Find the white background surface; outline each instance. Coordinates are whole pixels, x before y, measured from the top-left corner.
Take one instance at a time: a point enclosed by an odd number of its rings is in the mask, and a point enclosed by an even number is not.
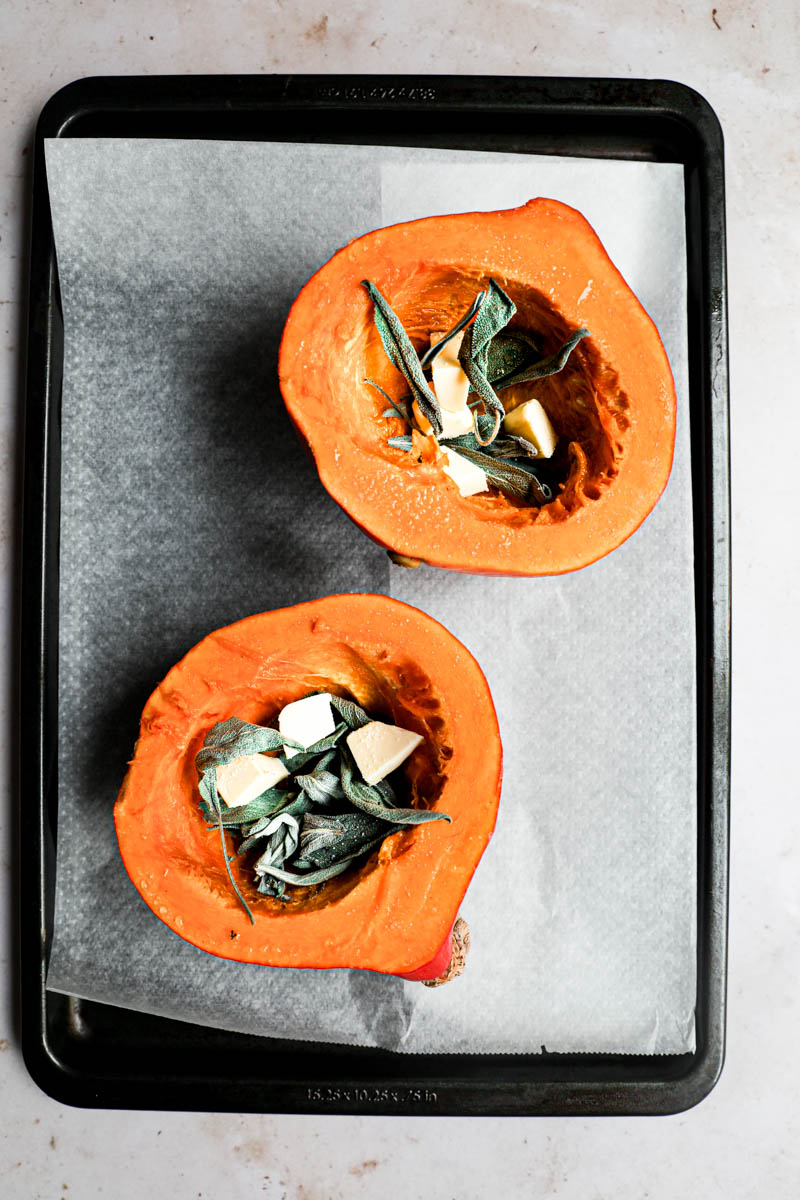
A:
[[[800,439],[794,360],[796,280],[800,277],[797,222],[800,28],[794,0],[704,4],[600,0],[596,3],[525,2],[412,4],[277,2],[114,3],[110,0],[5,0],[0,13],[0,101],[4,130],[0,151],[0,311],[3,623],[7,668],[3,698],[7,729],[13,728],[13,598],[16,543],[16,473],[24,274],[26,169],[36,116],[52,91],[85,75],[241,72],[365,72],[596,75],[677,79],[703,92],[721,118],[727,145],[734,561],[734,664],[731,906],[728,1059],[719,1085],[697,1109],[674,1117],[629,1119],[499,1119],[295,1117],[73,1111],[46,1098],[28,1078],[17,1047],[13,975],[11,802],[8,762],[14,747],[6,740],[1,848],[4,991],[0,1011],[0,1176],[4,1193],[15,1198],[108,1196],[131,1200],[159,1191],[174,1197],[357,1198],[397,1191],[434,1198],[504,1195],[591,1200],[665,1200],[686,1196],[787,1199],[800,1192],[800,1121],[797,1114],[800,919],[796,745],[798,644],[792,620],[799,583],[792,451]]]

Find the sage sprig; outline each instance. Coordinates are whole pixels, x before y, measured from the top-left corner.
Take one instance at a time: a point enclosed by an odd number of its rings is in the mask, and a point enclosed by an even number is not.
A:
[[[385,350],[390,360],[404,375],[421,412],[432,427],[437,438],[442,433],[442,419],[440,406],[424,375],[419,357],[401,322],[375,285],[364,279],[362,283],[373,302],[375,324]]]
[[[466,329],[459,353],[459,361],[470,383],[471,387],[482,399],[487,411],[492,410],[504,415],[503,405],[497,396],[488,379],[488,364],[489,348],[493,338],[506,326],[516,311],[516,307],[511,299],[495,281],[491,279],[486,297],[472,324]]]
[[[490,483],[508,495],[534,503],[547,503],[554,493],[530,462],[540,456],[535,446],[522,437],[500,433],[506,411],[497,393],[509,387],[556,374],[565,367],[574,349],[589,332],[585,327],[573,332],[555,352],[543,357],[538,340],[525,331],[506,328],[517,310],[513,301],[493,278],[486,290],[478,293],[467,312],[420,359],[399,319],[376,287],[368,280],[361,281],[373,300],[375,323],[390,361],[402,372],[411,389],[411,395],[395,401],[373,380],[365,380],[389,401],[390,407],[383,412],[383,417],[397,417],[413,423],[408,401],[415,400],[423,417],[428,420],[437,438],[442,435],[441,411],[424,373],[447,342],[464,329],[459,358],[475,398],[468,403],[474,411],[473,433],[447,439],[447,444],[484,469]],[[387,437],[388,446],[409,453],[414,449],[411,433]]]
[[[371,379],[367,377],[363,381],[378,391],[384,398],[389,403],[390,407],[382,412],[381,416],[385,418],[392,417],[396,417],[408,421],[410,418],[408,407],[405,399],[394,400],[381,386]]]
[[[234,858],[259,851],[253,868],[259,893],[283,898],[287,884],[310,887],[333,878],[367,855],[389,835],[413,825],[450,818],[445,813],[399,806],[395,792],[387,778],[372,786],[366,785],[344,740],[347,734],[369,723],[372,718],[355,702],[332,694],[330,704],[340,720],[333,732],[306,749],[269,727],[256,726],[232,717],[210,729],[195,760],[199,775],[200,809],[220,835],[225,866],[232,888],[253,923],[253,915],[233,877],[225,840],[226,832],[240,840]],[[289,775],[244,805],[228,808],[220,799],[216,784],[217,770],[241,755],[276,752]],[[297,753],[286,754],[287,745]]]

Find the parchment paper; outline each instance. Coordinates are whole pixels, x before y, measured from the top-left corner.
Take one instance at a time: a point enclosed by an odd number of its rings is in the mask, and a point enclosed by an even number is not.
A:
[[[277,144],[66,139],[47,143],[47,162],[65,326],[62,444],[58,851],[55,934],[47,977],[50,989],[186,1020],[258,1034],[376,1045],[404,1051],[596,1051],[679,1053],[694,1048],[696,784],[692,538],[688,440],[682,168],[673,165],[372,147]],[[472,926],[473,948],[465,977],[436,991],[366,972],[272,970],[212,958],[177,938],[148,911],[129,882],[119,859],[111,814],[147,695],[171,665],[208,631],[251,613],[349,589],[389,592],[430,612],[466,643],[486,670],[500,717],[507,766],[498,827],[461,910]],[[344,242],[376,226],[436,212],[515,206],[536,195],[550,195],[582,210],[660,328],[679,391],[679,437],[672,479],[656,511],[628,543],[594,566],[558,579],[508,580],[398,569],[329,501],[292,433],[277,390],[276,351],[289,305],[309,275]]]

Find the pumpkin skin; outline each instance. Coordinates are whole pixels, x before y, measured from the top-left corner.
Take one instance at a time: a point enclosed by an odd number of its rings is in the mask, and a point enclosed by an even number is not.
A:
[[[581,214],[558,201],[539,198],[518,209],[427,218],[381,229],[356,239],[334,255],[305,285],[291,308],[283,334],[279,362],[280,384],[286,408],[330,495],[364,531],[393,554],[460,572],[529,576],[558,574],[581,568],[611,552],[636,530],[660,498],[672,467],[677,401],[668,360],[655,326],[606,253],[597,235]],[[374,325],[372,304],[360,281],[370,278],[393,307],[419,353],[427,348],[431,331],[450,328],[493,277],[515,302],[518,310],[509,327],[538,333],[547,355],[580,326],[592,334],[579,343],[562,374],[500,392],[508,411],[533,395],[542,401],[559,435],[561,487],[551,502],[536,509],[494,491],[464,498],[444,475],[428,440],[415,433],[413,453],[387,446],[387,437],[409,431],[403,421],[381,417],[387,402],[364,379],[370,378],[396,399],[407,393],[407,384],[385,355]]]
[[[447,966],[451,932],[462,898],[495,826],[502,776],[502,751],[496,715],[487,683],[473,657],[440,623],[413,607],[379,594],[336,595],[247,618],[210,634],[173,667],[145,705],[135,753],[115,804],[114,817],[121,857],[132,882],[151,910],[177,934],[207,952],[234,960],[275,966],[313,968],[351,967],[431,979]],[[421,824],[389,836],[365,863],[315,888],[287,888],[288,903],[258,893],[252,871],[235,859],[230,868],[255,917],[252,925],[226,879],[218,829],[209,829],[199,811],[195,758],[210,727],[231,716],[266,725],[284,705],[317,688],[352,697],[372,715],[417,730],[425,739],[404,765],[413,803],[446,811],[453,820]]]

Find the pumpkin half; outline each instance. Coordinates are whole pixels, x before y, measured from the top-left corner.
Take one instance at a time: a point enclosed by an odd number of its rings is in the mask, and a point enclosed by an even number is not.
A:
[[[143,713],[135,753],[115,804],[114,817],[121,856],[132,882],[154,914],[190,943],[220,957],[273,966],[313,968],[352,967],[429,979],[447,967],[451,932],[462,898],[494,828],[501,786],[502,752],[497,721],[488,685],[472,655],[440,623],[413,607],[379,594],[336,595],[251,617],[210,634],[173,667],[149,699]],[[210,728],[233,715],[255,724],[268,725],[284,705],[318,688],[355,700],[373,716],[419,732],[424,739],[404,766],[410,804],[445,811],[452,820],[426,823],[390,835],[365,863],[316,887],[288,887],[284,900],[258,893],[252,869],[235,858],[230,867],[255,919],[252,925],[227,880],[218,833],[200,816],[195,758]]]
[[[668,360],[654,324],[607,255],[597,235],[580,213],[553,199],[535,199],[519,209],[426,218],[377,230],[357,239],[336,253],[307,283],[292,306],[282,338],[278,371],[285,404],[328,492],[363,530],[395,555],[454,570],[526,576],[556,574],[578,569],[609,553],[634,532],[656,504],[670,475],[675,437],[676,397]],[[501,392],[507,412],[534,395],[543,404],[560,439],[553,466],[557,475],[553,499],[537,508],[495,491],[464,497],[445,476],[435,454],[422,449],[418,434],[412,454],[387,445],[387,437],[409,432],[402,420],[382,417],[387,401],[364,380],[371,379],[395,400],[409,391],[401,374],[390,364],[374,325],[372,303],[361,283],[369,278],[392,306],[419,353],[428,348],[431,331],[450,329],[492,278],[509,294],[518,309],[508,328],[535,334],[547,356],[581,326],[590,330],[560,373]]]

